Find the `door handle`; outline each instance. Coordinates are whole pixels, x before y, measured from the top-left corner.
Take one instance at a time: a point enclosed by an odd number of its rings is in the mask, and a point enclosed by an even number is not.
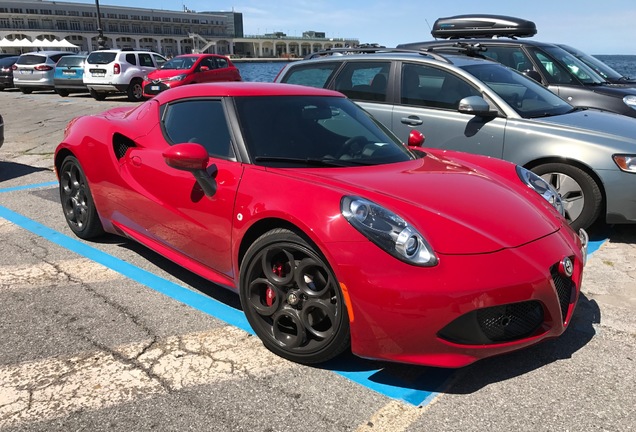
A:
[[[423,122],[419,117],[415,116],[411,116],[407,117],[402,117],[401,119],[401,123],[412,126],[415,126],[422,125]]]

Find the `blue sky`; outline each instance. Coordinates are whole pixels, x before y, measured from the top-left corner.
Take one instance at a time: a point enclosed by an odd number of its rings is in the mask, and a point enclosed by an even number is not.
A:
[[[281,31],[291,36],[301,35],[304,30],[325,31],[328,37],[352,37],[368,43],[376,42],[389,47],[404,42],[431,40],[430,27],[438,17],[475,13],[493,14],[514,16],[534,21],[538,28],[537,40],[569,44],[591,54],[636,54],[634,27],[636,20],[636,2],[632,0],[579,0],[575,2],[558,0],[489,0],[485,1],[463,0],[446,1],[364,0],[269,0],[100,0],[100,5],[111,5],[174,10],[182,10],[184,5],[195,11],[234,11],[243,13],[244,29],[245,34],[260,34]],[[91,0],[65,0],[81,3],[95,3]]]

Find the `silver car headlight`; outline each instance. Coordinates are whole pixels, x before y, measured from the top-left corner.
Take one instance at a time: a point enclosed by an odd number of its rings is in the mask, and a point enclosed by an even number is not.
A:
[[[613,155],[613,159],[620,169],[627,172],[636,173],[636,155],[632,155],[619,154]]]
[[[633,109],[636,109],[636,95],[628,95],[624,97],[623,98],[623,102],[628,106]]]
[[[180,74],[173,77],[166,79],[166,81],[180,81],[186,78],[187,76],[187,74]]]
[[[551,185],[538,175],[518,165],[516,167],[517,173],[522,182],[539,194],[547,201],[563,216],[565,216],[565,210],[560,196],[556,190]]]
[[[403,218],[379,205],[363,198],[352,196],[344,196],[341,201],[341,213],[349,223],[379,247],[395,257],[410,264],[421,266],[435,266],[438,261],[430,246],[421,234],[412,226],[407,223]]]

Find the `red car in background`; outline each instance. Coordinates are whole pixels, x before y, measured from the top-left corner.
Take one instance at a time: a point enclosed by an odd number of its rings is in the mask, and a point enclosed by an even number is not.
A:
[[[241,81],[242,79],[239,71],[229,58],[221,55],[211,54],[188,54],[176,56],[164,64],[160,68],[144,76],[143,89],[145,97],[152,97],[167,89],[187,84],[223,81]]]

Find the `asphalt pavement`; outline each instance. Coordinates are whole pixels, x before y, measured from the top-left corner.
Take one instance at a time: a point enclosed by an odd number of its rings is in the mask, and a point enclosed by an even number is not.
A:
[[[92,243],[75,238],[64,223],[51,158],[69,120],[78,115],[97,113],[114,106],[135,106],[119,96],[98,102],[83,94],[64,98],[47,91],[27,95],[11,89],[0,93],[0,112],[5,120],[5,144],[0,150],[0,431],[118,430],[281,431],[636,431],[636,226],[596,227],[591,233],[596,245],[587,263],[580,301],[570,326],[563,336],[519,352],[484,360],[458,371],[366,361],[347,356],[317,368],[290,363],[268,352],[247,326],[235,296],[180,268],[141,246],[113,235]]]

